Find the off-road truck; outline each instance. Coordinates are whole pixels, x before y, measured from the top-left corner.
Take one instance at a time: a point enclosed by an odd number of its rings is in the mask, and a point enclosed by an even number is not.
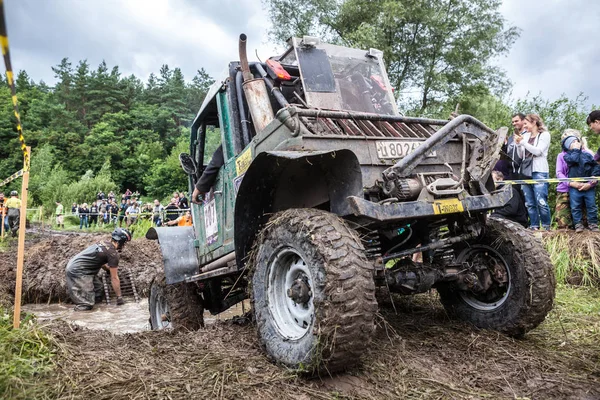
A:
[[[150,229],[147,236],[159,240],[164,260],[164,274],[154,280],[149,303],[152,328],[199,328],[203,323],[203,310],[217,314],[250,297],[260,343],[271,360],[297,370],[340,370],[358,363],[375,331],[376,289],[408,295],[435,290],[448,313],[477,326],[519,336],[540,324],[553,305],[555,281],[549,258],[539,240],[514,222],[488,217],[489,211],[503,206],[513,194],[509,186],[496,188],[490,175],[508,130],[494,131],[468,114],[445,120],[406,117],[399,114],[380,51],[348,48],[323,43],[312,37],[292,38],[285,52],[262,63],[246,61],[246,35],[240,35],[240,62],[230,62],[227,75],[211,87],[191,127],[190,153],[180,157],[184,171],[189,175],[190,191],[204,172],[207,135],[219,134],[224,160],[213,187],[200,204],[192,204],[194,226]]]

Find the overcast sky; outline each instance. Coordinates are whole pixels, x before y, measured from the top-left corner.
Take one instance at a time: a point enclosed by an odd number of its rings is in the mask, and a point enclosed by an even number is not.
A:
[[[254,49],[263,60],[271,55],[275,46],[267,41],[266,29],[269,23],[259,0],[90,0],[4,0],[14,70],[25,69],[36,82],[42,79],[51,85],[55,81],[51,67],[67,56],[74,64],[86,58],[94,69],[104,58],[110,67],[117,65],[125,76],[132,73],[143,79],[166,63],[171,67],[180,67],[189,81],[201,66],[215,77],[225,70],[228,61],[237,59],[237,40],[241,32],[248,34],[249,57],[254,58]],[[499,61],[514,84],[512,98],[524,97],[528,92],[553,99],[564,93],[573,98],[582,91],[589,97],[589,104],[600,105],[600,0],[505,0],[502,10],[508,21],[521,29],[521,35],[508,56]]]

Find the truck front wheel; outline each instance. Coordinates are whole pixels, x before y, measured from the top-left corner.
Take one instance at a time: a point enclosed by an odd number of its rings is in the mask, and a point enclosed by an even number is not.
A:
[[[203,326],[203,301],[194,284],[180,283],[167,286],[165,276],[161,272],[153,281],[151,287],[149,300],[150,324],[152,330],[173,329],[197,330]]]
[[[312,373],[321,370],[331,372],[342,370],[358,363],[374,331],[374,316],[377,309],[372,264],[366,259],[363,246],[356,233],[342,220],[333,214],[313,209],[292,209],[275,214],[266,225],[256,241],[253,265],[252,290],[253,304],[260,343],[272,360],[296,370]]]
[[[475,293],[471,291],[458,289],[454,284],[448,284],[438,287],[441,302],[449,313],[478,327],[494,329],[513,336],[521,336],[541,323],[552,308],[555,291],[555,280],[553,268],[549,257],[541,243],[522,227],[513,222],[503,219],[489,218],[483,238],[463,251],[460,257],[463,264],[476,271],[479,281],[489,281],[487,290]]]

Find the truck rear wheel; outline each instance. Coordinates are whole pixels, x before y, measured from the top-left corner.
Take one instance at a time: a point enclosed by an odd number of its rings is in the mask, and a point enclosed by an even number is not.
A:
[[[252,295],[259,339],[268,356],[274,361],[296,370],[312,373],[319,371],[335,372],[358,364],[374,331],[374,316],[377,309],[372,264],[366,259],[363,246],[356,233],[338,217],[330,213],[313,209],[292,209],[275,214],[266,225],[255,242],[252,283]]]
[[[478,327],[494,329],[513,336],[521,336],[541,323],[552,308],[556,285],[553,268],[549,257],[542,244],[523,228],[513,222],[503,219],[489,218],[484,238],[462,252],[462,262],[474,267],[484,267],[479,269],[490,277],[492,283],[484,293],[474,293],[459,289],[449,284],[438,287],[441,302],[449,313]]]
[[[197,330],[204,325],[203,316],[204,307],[202,299],[195,285],[186,283],[179,283],[167,286],[165,277],[163,272],[155,277],[151,285],[149,301],[150,322],[152,330],[173,329]]]

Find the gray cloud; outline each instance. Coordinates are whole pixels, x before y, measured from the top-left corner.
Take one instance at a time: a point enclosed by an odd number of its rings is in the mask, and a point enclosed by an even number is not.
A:
[[[266,31],[269,22],[258,0],[127,0],[61,0],[51,1],[29,0],[7,0],[5,6],[7,11],[9,35],[15,70],[24,69],[36,80],[42,79],[49,83],[55,82],[50,66],[58,64],[63,57],[68,57],[73,63],[86,58],[93,69],[104,59],[111,67],[117,64],[124,75],[133,73],[143,79],[166,63],[173,67],[180,67],[187,79],[191,79],[197,70],[203,66],[212,76],[218,76],[226,67],[228,62],[237,58],[237,40],[239,33],[243,32],[249,35],[249,53],[252,58],[256,47],[262,59],[273,54],[274,45],[267,42]],[[553,99],[564,93],[571,97],[583,92],[590,97],[589,103],[600,105],[600,37],[600,3],[588,0],[505,0],[502,11],[510,23],[522,29],[521,35],[508,56],[499,61],[514,84],[512,98],[524,97],[528,92]]]
[[[600,105],[600,39],[600,3],[586,0],[535,0],[526,2],[518,0],[505,0],[502,10],[508,21],[522,29],[520,40],[516,42],[507,58],[501,62],[514,84],[513,97],[523,97],[529,92],[533,95],[541,93],[543,97],[554,99],[564,93],[572,98],[582,92],[589,97],[589,105]]]
[[[259,54],[267,55],[265,31],[264,27],[267,21],[252,1],[246,0],[238,1],[230,0],[194,2],[190,0],[98,1],[63,0],[51,2],[31,0],[20,0],[6,3],[9,34],[15,70],[24,69],[36,80],[42,79],[50,83],[54,82],[51,66],[58,64],[63,57],[68,57],[73,64],[82,59],[87,59],[93,69],[104,59],[111,66],[118,65],[124,76],[133,73],[144,79],[152,72],[157,72],[162,64],[181,68],[187,79],[191,79],[197,70],[203,67],[213,76],[217,76],[226,68],[228,61],[237,59],[237,37],[242,31],[249,35],[249,49],[260,48]]]

